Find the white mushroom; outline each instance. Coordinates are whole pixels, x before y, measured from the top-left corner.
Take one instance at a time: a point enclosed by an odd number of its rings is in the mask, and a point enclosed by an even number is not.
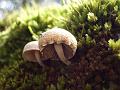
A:
[[[47,31],[43,33],[42,34],[39,40],[39,48],[41,53],[43,53],[43,55],[47,55],[45,56],[51,59],[59,59],[64,63],[67,65],[69,65],[71,63],[68,59],[72,58],[74,55],[76,51],[77,47],[77,41],[75,37],[69,32],[66,30],[59,28],[54,28],[52,29]]]
[[[24,47],[22,55],[23,59],[26,60],[33,62],[38,62],[43,68],[44,66],[44,65],[41,60],[45,58],[40,54],[40,50],[38,46],[38,41],[32,41],[28,43],[24,46]]]

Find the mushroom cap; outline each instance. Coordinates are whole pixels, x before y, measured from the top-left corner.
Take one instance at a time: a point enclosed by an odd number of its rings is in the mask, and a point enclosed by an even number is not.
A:
[[[39,39],[39,45],[40,51],[44,51],[43,50],[48,44],[52,44],[56,43],[57,44],[61,44],[61,42],[64,48],[63,49],[65,48],[64,52],[65,50],[64,54],[66,51],[66,55],[67,54],[69,50],[70,52],[67,58],[69,59],[70,58],[75,54],[77,47],[77,40],[76,39],[71,33],[64,29],[58,28],[54,28],[52,29],[51,29],[43,33],[42,34],[40,38]]]
[[[23,59],[26,60],[34,62],[37,62],[36,58],[34,53],[35,53],[36,50],[39,54],[40,53],[39,49],[40,50],[38,45],[38,41],[32,41],[28,43],[27,43],[24,47],[22,55]]]

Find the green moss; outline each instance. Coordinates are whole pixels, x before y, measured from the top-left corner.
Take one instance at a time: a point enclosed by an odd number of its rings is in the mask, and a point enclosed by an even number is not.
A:
[[[99,33],[106,33],[106,34],[111,37],[108,37],[109,39],[105,40],[107,41],[111,38],[112,38],[111,35],[116,33],[116,35],[119,31],[119,30],[115,28],[119,28],[119,14],[120,10],[119,5],[120,1],[118,0],[107,0],[103,1],[99,0],[83,0],[81,1],[77,0],[79,1],[75,1],[71,3],[70,2],[69,10],[68,10],[70,13],[67,21],[65,25],[65,29],[66,28],[75,35],[78,41],[78,43],[81,47],[81,42],[84,46],[84,44],[88,44],[86,34],[92,39],[90,41],[97,43],[101,40],[97,41],[99,36]]]
[[[38,39],[38,37],[41,33],[45,31],[49,28],[55,27],[57,25],[62,27],[62,22],[59,21],[59,18],[62,18],[62,14],[64,17],[65,15],[66,14],[61,12],[68,12],[64,9],[66,8],[63,8],[56,6],[46,8],[42,8],[37,6],[33,6],[33,7],[28,6],[20,10],[20,12],[17,12],[17,11],[10,15],[8,14],[4,20],[3,21],[2,20],[0,25],[3,26],[2,31],[1,33],[0,31],[0,41],[2,41],[0,44],[0,86],[2,90],[11,90],[9,89],[16,90],[16,89],[21,90],[31,89],[38,90],[42,90],[45,88],[46,72],[44,73],[41,72],[39,68],[42,68],[37,64],[27,63],[29,65],[27,65],[26,66],[26,62],[22,60],[22,56],[21,58],[23,48],[26,43],[30,41]],[[32,69],[33,68],[34,66],[33,71],[29,69]],[[50,87],[51,88],[52,88],[51,84]],[[54,15],[53,13],[54,11]],[[8,20],[8,24],[7,22]]]
[[[120,58],[120,39],[116,41],[111,39],[107,42],[109,42],[109,47],[114,51],[112,52],[116,53],[119,58]]]
[[[50,86],[49,84],[46,90],[57,90],[55,86],[52,84]]]
[[[1,40],[0,47],[0,61],[1,67],[6,64],[13,61],[10,61],[10,58],[17,59],[21,59],[21,56],[22,50],[25,44],[30,41],[38,39],[39,35],[43,32],[49,28],[50,28],[54,27],[56,22],[57,22],[56,17],[60,17],[60,16],[62,13],[60,12],[66,11],[60,7],[54,6],[48,9],[44,8],[43,10],[41,7],[34,6],[34,7],[27,6],[26,8],[21,9],[19,13],[17,11],[15,15],[15,17],[10,15],[6,16],[5,20],[3,20],[3,22],[8,23],[6,22],[8,18],[8,21],[9,23],[7,26],[3,26],[8,28],[3,28],[5,29],[1,32],[0,33],[0,42]],[[52,14],[52,12],[55,12],[55,14]],[[61,24],[58,21],[59,25]],[[10,23],[9,21],[13,21],[11,22]],[[61,11],[58,11],[59,10]],[[58,19],[60,18],[57,18]]]
[[[2,90],[27,90],[25,89],[32,90],[72,90],[76,89],[76,85],[82,82],[83,84],[82,78],[86,75],[82,75],[83,77],[81,77],[81,67],[82,66],[76,67],[79,64],[77,63],[73,63],[73,67],[72,65],[68,67],[65,66],[59,62],[54,64],[49,62],[48,62],[47,66],[48,65],[47,69],[43,70],[41,68],[37,63],[24,62],[21,56],[24,45],[28,42],[33,40],[37,40],[40,34],[50,28],[57,27],[65,28],[66,29],[72,33],[77,39],[78,43],[78,49],[76,54],[74,58],[73,58],[75,62],[77,62],[77,59],[80,65],[85,63],[81,61],[85,59],[86,59],[91,63],[93,62],[88,59],[92,60],[94,57],[95,59],[94,55],[89,58],[89,54],[87,54],[87,56],[85,51],[80,50],[81,48],[84,49],[85,47],[89,48],[93,45],[95,46],[93,47],[102,46],[95,50],[100,50],[98,49],[105,45],[107,49],[109,47],[108,46],[113,49],[112,53],[106,49],[103,48],[104,53],[107,57],[106,53],[107,51],[108,57],[103,60],[108,60],[110,64],[112,63],[119,65],[119,61],[114,58],[114,54],[120,55],[119,51],[120,47],[119,48],[120,41],[117,35],[120,31],[119,29],[120,27],[120,0],[88,0],[83,0],[76,2],[69,3],[69,5],[59,6],[55,6],[44,8],[34,5],[33,7],[27,6],[21,9],[20,12],[15,11],[14,13],[10,15],[8,14],[4,20],[0,22],[0,29],[2,29],[0,33],[0,86]],[[92,87],[90,82],[85,85],[85,90],[91,90]],[[110,58],[115,59],[115,61],[109,61],[109,55],[110,53]],[[76,75],[80,74],[78,77],[69,75]],[[80,53],[85,53],[83,57]],[[100,53],[101,54],[101,58],[102,56],[102,49]],[[74,73],[72,73],[68,74],[69,71]],[[75,78],[79,79],[79,81],[78,82]],[[93,53],[94,53],[94,49],[93,48]],[[85,68],[87,68],[87,64]],[[100,70],[102,73],[101,69],[100,67]],[[76,71],[74,70],[78,70],[78,72]],[[116,70],[116,72],[120,72],[118,71]],[[81,57],[82,56],[82,59],[80,59]],[[104,64],[107,66],[105,63]]]
[[[30,68],[29,65],[31,64],[27,65],[25,63],[18,61],[20,62],[14,62],[12,65],[6,66],[2,69],[1,69],[0,73],[1,71],[0,78],[0,84],[1,90],[7,90],[11,89],[16,90],[16,89],[21,90],[31,89],[34,88],[32,89],[36,88],[36,90],[42,89],[44,85],[44,83],[42,83],[46,80],[45,76],[46,78],[46,73],[42,73],[42,75],[40,72],[35,72],[35,69],[37,69],[37,71],[40,71],[36,68],[38,68],[36,64],[36,66],[33,64],[32,63]],[[33,66],[34,66],[34,70],[33,72],[35,73],[32,73],[32,71],[26,69],[31,69],[32,67]],[[25,66],[26,68],[23,67]]]

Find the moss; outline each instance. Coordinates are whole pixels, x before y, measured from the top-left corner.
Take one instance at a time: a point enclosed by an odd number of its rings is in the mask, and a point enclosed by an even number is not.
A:
[[[69,10],[69,12],[72,12],[68,15],[70,15],[65,25],[65,29],[66,28],[75,35],[78,41],[78,45],[79,43],[80,47],[82,42],[82,45],[87,44],[88,46],[88,41],[86,39],[89,37],[86,37],[86,33],[91,39],[90,42],[98,43],[104,40],[101,40],[102,38],[99,39],[100,35],[100,33],[104,33],[104,37],[102,34],[103,39],[105,36],[106,41],[107,41],[111,38],[118,39],[117,33],[118,35],[119,30],[115,28],[119,28],[119,15],[120,9],[118,8],[119,6],[120,1],[118,0],[117,1],[111,0],[107,0],[103,1],[99,0],[90,0],[88,3],[88,0],[80,1],[79,0],[71,3]]]
[[[15,12],[10,15],[8,14],[4,20],[0,22],[2,29],[0,33],[0,41],[3,43],[0,43],[0,86],[2,90],[27,90],[25,89],[32,90],[85,90],[97,90],[108,89],[111,87],[111,83],[113,83],[112,85],[116,87],[120,85],[120,58],[116,57],[116,53],[119,57],[119,38],[118,36],[120,24],[120,10],[119,3],[120,5],[120,0],[114,1],[116,0],[89,0],[89,2],[86,0],[82,0],[82,2],[78,1],[77,3],[72,2],[67,5],[61,6],[56,6],[44,8],[37,6],[30,7],[30,6],[21,9],[20,12]],[[33,40],[37,40],[40,34],[48,29],[53,27],[61,27],[66,29],[70,31],[77,39],[78,43],[78,47],[77,51],[75,55],[71,60],[72,64],[70,66],[66,66],[59,61],[53,61],[49,60],[44,62],[46,67],[44,71],[38,63],[32,63],[24,61],[21,56],[24,45],[28,42]],[[119,86],[118,89],[119,90]]]
[[[28,6],[26,8],[22,9],[21,9],[19,13],[17,11],[17,16],[13,18],[14,14],[13,16],[10,15],[6,16],[5,20],[3,20],[3,22],[5,21],[6,22],[8,17],[9,22],[8,20],[9,24],[6,26],[3,27],[8,27],[1,32],[0,33],[0,41],[3,41],[0,44],[0,61],[1,67],[6,64],[12,62],[11,60],[10,62],[10,58],[17,59],[21,59],[21,55],[22,51],[23,48],[26,43],[32,40],[34,40],[38,39],[39,35],[43,32],[49,28],[54,27],[54,22],[59,20],[56,20],[55,16],[59,17],[62,11],[63,13],[64,9],[61,9],[61,11],[57,11],[59,10],[52,7],[48,9],[45,8],[43,11],[39,6],[39,10],[37,6],[32,7]],[[53,16],[52,14],[51,16],[51,12],[56,12]],[[9,20],[14,21],[10,24]],[[52,11],[50,12],[47,11]],[[56,7],[55,5],[54,7]],[[59,6],[58,8],[60,8]]]
[[[44,73],[42,73],[42,75],[38,69],[38,67],[34,65],[32,65],[32,63],[30,68],[28,64],[27,66],[24,62],[17,62],[15,63],[14,61],[14,64],[4,67],[1,71],[0,78],[1,83],[0,81],[0,86],[2,89],[3,90],[11,90],[9,89],[17,90],[15,89],[22,90],[30,89],[34,90],[32,89],[36,88],[36,90],[42,89],[44,85],[43,82],[47,79],[45,78],[46,74]],[[34,69],[34,73],[31,72],[33,71],[28,70],[32,68],[32,66],[36,67]],[[37,69],[37,71],[39,71],[39,72],[36,72],[35,73],[35,69]],[[24,68],[25,67],[27,68]]]
[[[113,51],[116,55],[116,57],[117,55],[119,59],[120,57],[120,39],[116,41],[111,39],[108,41],[109,46]]]

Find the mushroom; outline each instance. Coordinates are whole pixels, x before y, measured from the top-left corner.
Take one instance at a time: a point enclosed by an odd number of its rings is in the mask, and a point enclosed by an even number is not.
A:
[[[59,59],[60,60],[67,65],[69,65],[71,63],[68,59],[72,58],[74,55],[76,51],[77,47],[77,41],[76,39],[71,33],[64,29],[58,28],[54,28],[52,29],[51,29],[43,33],[42,32],[41,38],[40,36],[38,43],[39,41],[39,46],[40,52],[44,55],[42,56],[46,55],[46,57],[47,57],[54,60],[54,59],[57,60]]]
[[[32,41],[28,43],[24,46],[24,47],[22,55],[23,59],[26,60],[33,62],[38,62],[43,68],[44,66],[44,65],[41,60],[45,58],[41,55],[40,50],[38,45],[38,41]]]

